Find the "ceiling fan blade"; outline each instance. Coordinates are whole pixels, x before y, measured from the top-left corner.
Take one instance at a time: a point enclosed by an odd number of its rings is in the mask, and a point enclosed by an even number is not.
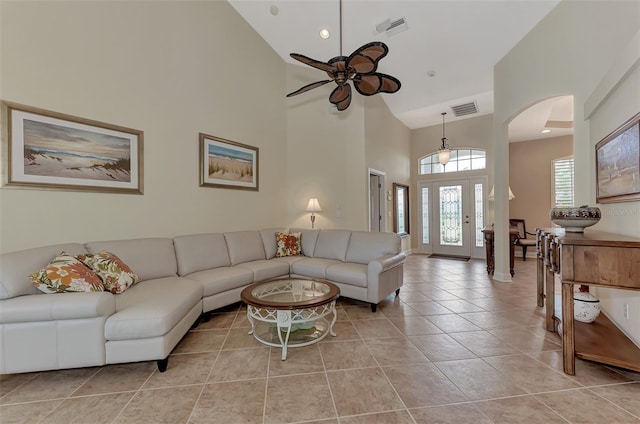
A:
[[[359,74],[353,79],[356,90],[361,94],[367,96],[371,96],[381,92],[388,93],[395,93],[400,89],[401,85],[399,80],[392,76],[380,73],[371,73],[369,74]]]
[[[352,53],[346,60],[346,66],[358,73],[369,73],[373,72],[377,69],[377,65],[380,60],[388,54],[388,47],[383,42],[372,42],[362,46]]]
[[[335,67],[327,63],[316,60],[297,53],[290,53],[290,57],[312,67],[325,71],[329,73],[334,73],[338,70]]]
[[[316,82],[306,85],[299,89],[286,95],[286,97],[291,97],[305,92],[310,90],[321,86],[332,81],[333,80],[323,80],[325,81],[320,81]]]
[[[329,98],[330,103],[335,104],[339,111],[343,111],[349,107],[351,100],[351,87],[348,83],[337,87],[333,90]]]

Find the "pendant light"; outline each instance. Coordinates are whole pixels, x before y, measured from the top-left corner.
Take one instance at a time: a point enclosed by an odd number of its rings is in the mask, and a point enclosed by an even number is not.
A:
[[[448,162],[450,158],[450,149],[447,143],[447,139],[445,136],[445,118],[446,112],[441,113],[443,121],[443,135],[441,141],[441,146],[438,152],[438,160],[441,165],[445,166]]]

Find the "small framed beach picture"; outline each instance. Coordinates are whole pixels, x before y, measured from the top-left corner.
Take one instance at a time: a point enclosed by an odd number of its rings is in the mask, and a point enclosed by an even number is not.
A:
[[[143,131],[136,130],[50,111],[3,101],[2,105],[3,127],[3,155],[6,159],[3,179],[4,185],[32,188],[138,194],[143,194]]]
[[[640,199],[640,112],[596,144],[596,203],[609,203],[631,201]]]
[[[200,186],[259,191],[259,148],[235,142],[218,137],[200,133],[199,137],[200,153]]]

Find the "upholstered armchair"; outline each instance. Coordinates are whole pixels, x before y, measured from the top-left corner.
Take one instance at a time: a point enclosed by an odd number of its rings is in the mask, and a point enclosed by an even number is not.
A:
[[[535,233],[531,233],[526,231],[526,225],[524,219],[510,219],[509,223],[511,227],[517,229],[518,233],[518,238],[515,244],[516,246],[520,246],[522,248],[523,256],[523,260],[527,261],[526,258],[527,248],[531,246],[536,246]],[[526,237],[530,235],[534,237],[531,240]]]

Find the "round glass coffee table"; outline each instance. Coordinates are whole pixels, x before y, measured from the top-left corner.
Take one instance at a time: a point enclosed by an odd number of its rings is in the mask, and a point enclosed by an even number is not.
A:
[[[335,306],[340,291],[337,286],[327,281],[297,278],[282,278],[256,283],[247,287],[241,292],[241,298],[247,305],[247,316],[252,328],[248,334],[253,334],[257,340],[267,345],[282,348],[282,360],[286,360],[288,347],[301,347],[315,343],[323,339],[328,334],[335,336],[333,329],[337,316]],[[327,320],[332,316],[331,321]]]

